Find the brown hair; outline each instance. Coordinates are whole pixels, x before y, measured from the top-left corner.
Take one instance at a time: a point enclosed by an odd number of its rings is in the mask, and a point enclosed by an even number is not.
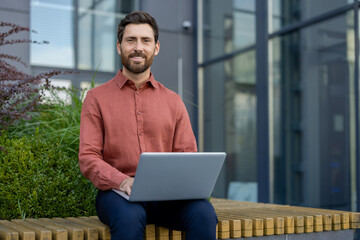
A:
[[[149,14],[145,12],[141,11],[137,11],[129,14],[124,17],[121,21],[118,26],[118,31],[117,35],[119,43],[121,43],[124,32],[126,25],[131,24],[148,24],[152,27],[154,34],[155,44],[158,40],[159,35],[158,26],[156,20]]]

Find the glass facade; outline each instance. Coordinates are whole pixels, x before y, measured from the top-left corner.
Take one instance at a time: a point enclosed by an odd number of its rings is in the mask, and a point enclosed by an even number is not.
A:
[[[316,206],[327,208],[351,209],[350,192],[350,167],[351,161],[349,148],[351,139],[350,114],[354,98],[352,86],[354,79],[354,23],[353,10],[342,15],[283,36],[274,38],[272,42],[273,55],[269,67],[273,69],[273,81],[274,103],[273,107],[274,125],[274,166],[275,186],[274,201],[282,203]]]
[[[268,0],[268,25],[269,31],[267,48],[268,54],[267,69],[256,69],[257,63],[263,59],[256,59],[256,27],[255,14],[259,6],[255,7],[255,1],[217,1],[205,0],[199,1],[202,5],[204,17],[202,29],[204,49],[203,60],[199,65],[200,70],[204,72],[204,151],[226,151],[228,155],[220,180],[219,194],[231,199],[256,201],[257,184],[262,176],[256,176],[261,166],[256,158],[256,138],[269,136],[269,167],[270,179],[266,179],[269,184],[269,201],[276,203],[308,206],[335,209],[356,210],[356,178],[358,173],[355,169],[359,160],[356,154],[359,136],[359,123],[356,117],[359,112],[359,91],[358,66],[356,66],[356,40],[355,31],[359,24],[355,22],[354,5],[359,3],[352,0],[311,1],[307,0]],[[268,82],[268,112],[256,114],[257,105],[256,86],[256,71],[269,71]],[[256,128],[256,119],[269,116],[269,133],[258,132]]]

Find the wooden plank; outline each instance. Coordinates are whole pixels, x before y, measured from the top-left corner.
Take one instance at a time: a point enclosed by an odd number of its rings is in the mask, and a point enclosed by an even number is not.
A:
[[[241,233],[242,237],[252,237],[253,233],[252,228],[253,228],[253,224],[251,219],[241,219]]]
[[[98,232],[96,227],[87,226],[87,225],[72,221],[68,219],[58,218],[52,218],[53,221],[59,223],[65,224],[65,225],[77,227],[83,230],[84,234],[84,239],[87,240],[98,240]]]
[[[323,217],[323,223],[324,229],[322,230],[327,231],[331,231],[332,229],[332,215],[330,214],[324,214]]]
[[[53,225],[54,224],[61,227],[66,229],[68,233],[68,239],[71,240],[84,240],[84,233],[83,229],[77,226],[69,225],[70,224],[65,224],[59,221],[55,221],[51,219],[47,218],[40,218],[37,220],[44,222],[45,224],[49,224]]]
[[[222,232],[229,232],[230,230],[230,225],[228,220],[219,220],[218,225],[219,225],[218,230]]]
[[[349,215],[350,217],[350,222],[349,220],[350,226],[351,229],[355,229],[360,228],[360,213],[351,212]]]
[[[106,240],[106,227],[102,223],[101,225],[93,222],[91,221],[95,221],[93,219],[85,218],[79,218],[69,217],[65,219],[67,219],[74,222],[82,224],[90,228],[94,228],[97,229],[98,235],[98,239],[105,240]]]
[[[253,223],[253,236],[262,236],[266,234],[267,235],[273,235],[274,233],[274,219],[272,218],[264,217],[259,214],[250,213],[242,210],[240,213],[235,212],[231,211],[218,210],[217,214],[221,215],[223,219],[233,219],[248,218],[252,219]]]
[[[273,218],[274,229],[273,231],[275,235],[275,232],[279,233],[278,230],[280,229],[275,229],[275,224],[278,228],[282,223],[282,227],[284,227],[287,229],[281,229],[283,230],[281,234],[286,231],[288,233],[293,233],[294,231],[294,225],[293,221],[294,221],[292,216],[288,216],[280,215],[278,212],[271,209],[230,209],[232,213],[237,215],[240,216],[244,216],[248,218],[248,217],[249,216],[254,216],[249,218],[251,219],[255,219],[260,217],[257,216],[261,216],[260,218],[262,218],[266,220],[268,218]],[[216,209],[216,211],[220,211],[218,210]]]
[[[351,212],[350,215],[350,223],[360,223],[360,213],[356,212]]]
[[[144,236],[146,237],[146,239],[154,238],[155,240],[155,234],[156,236],[155,229],[155,225],[153,224],[150,224],[146,225]]]
[[[218,223],[216,226],[216,238],[217,240],[219,235],[218,232]]]
[[[294,233],[313,232],[314,227],[314,223],[310,223],[309,220],[315,221],[313,216],[308,216],[308,213],[304,213],[291,210],[287,209],[277,208],[265,208],[260,210],[265,214],[271,214],[271,216],[283,216],[285,219],[286,230],[285,233]],[[323,227],[321,223],[323,221],[320,221],[320,225],[317,226],[317,230],[322,230]],[[317,225],[319,221],[318,218],[316,223]],[[323,217],[321,216],[317,216],[321,218]]]
[[[230,229],[230,237],[233,238],[240,238],[241,236],[241,221],[239,220],[233,220],[233,219],[229,221]]]
[[[245,216],[250,216],[251,220],[257,217],[262,217],[264,222],[264,235],[270,234],[299,233],[305,232],[307,233],[312,232],[343,230],[351,228],[352,229],[360,228],[360,213],[335,210],[301,207],[295,207],[287,205],[265,204],[258,203],[242,202],[224,199],[216,199],[212,198],[211,202],[215,209],[218,215],[222,217],[222,220],[229,220],[245,218]],[[272,223],[267,220],[267,218],[273,218],[274,222]],[[230,229],[230,235],[236,231],[231,229]],[[269,228],[268,225],[273,225],[274,225],[273,229]],[[255,224],[253,227],[253,231],[257,228]],[[285,225],[285,229],[281,228]],[[293,229],[293,223],[294,225],[294,232]]]
[[[186,238],[186,232],[184,231],[182,231],[182,240],[185,240]]]
[[[161,226],[156,226],[155,224],[155,231],[156,239],[159,240],[169,240],[169,229]]]
[[[218,215],[219,220],[223,218],[227,219],[225,221],[225,222],[220,223],[223,232],[229,232],[230,236],[230,237],[235,238],[235,236],[237,237],[241,237],[241,221],[238,219],[232,219],[232,218],[227,216],[223,217],[221,216],[219,217]],[[228,226],[226,221],[230,222]],[[218,224],[219,226],[219,223]]]
[[[182,235],[181,231],[171,230],[170,231],[170,235],[169,239],[172,240],[182,240]]]
[[[219,219],[218,224],[218,239],[225,239],[230,238],[230,228],[229,221],[227,220],[223,220]]]
[[[62,227],[58,226],[54,224],[48,224],[41,221],[37,219],[26,219],[26,221],[32,224],[35,224],[42,227],[49,229],[52,233],[52,240],[68,240],[68,234],[66,229]]]
[[[233,219],[242,221],[240,220],[244,219],[250,219],[253,225],[251,229],[244,229],[248,231],[251,230],[253,231],[252,235],[255,236],[263,236],[263,219],[254,217],[250,217],[242,215],[234,215],[224,212],[220,212],[218,211],[217,213],[218,217],[224,221],[226,221],[226,219]],[[244,230],[242,228],[238,230]]]
[[[99,232],[99,239],[108,240],[112,239],[111,238],[110,229],[107,225],[102,223],[98,218],[83,217],[79,217],[76,219],[83,220],[88,223],[94,224],[97,228]]]
[[[264,212],[264,210],[260,208],[252,208],[247,210],[247,215],[252,215],[258,217],[262,217],[264,222],[264,235],[284,234],[285,228],[284,230],[285,224],[285,218],[282,216],[275,215],[270,212]],[[243,210],[244,209],[240,210],[243,211]]]
[[[46,228],[36,225],[30,223],[24,220],[16,219],[14,219],[10,221],[30,229],[35,232],[35,236],[37,240],[51,240],[52,238],[52,234],[50,230]]]
[[[277,208],[277,207],[271,210],[274,211],[281,216],[286,216],[287,214],[287,217],[285,217],[286,223],[285,221],[285,226],[287,225],[288,226],[286,230],[285,229],[285,233],[301,233],[305,232],[310,233],[308,232],[313,232],[313,223],[310,223],[309,219],[313,220],[313,217],[306,214],[287,209]],[[265,212],[268,209],[264,209]],[[294,229],[291,228],[294,227]]]
[[[299,207],[286,206],[282,205],[270,204],[260,204],[256,203],[240,202],[223,199],[212,199],[211,202],[215,209],[219,209],[223,210],[230,209],[259,209],[278,208],[287,209],[291,208],[291,211],[294,211],[300,214],[312,215],[314,223],[313,224],[313,231],[325,231],[334,230],[347,229],[351,227],[356,228],[360,227],[360,217],[360,213],[349,212],[336,210],[320,209],[315,208]],[[341,220],[338,224],[336,220],[337,219],[333,220],[333,215],[340,214]],[[306,231],[309,232],[311,231],[311,225],[308,224]],[[295,226],[295,232],[301,232],[299,225],[297,228]],[[300,218],[298,217],[298,218],[294,220],[300,222]],[[353,224],[358,222],[359,224]],[[340,229],[338,228],[340,223]],[[329,223],[332,222],[332,224]]]
[[[35,232],[32,230],[26,227],[23,227],[23,226],[16,223],[5,220],[0,220],[0,225],[10,228],[11,228],[17,231],[21,240],[35,240]]]
[[[12,228],[6,226],[1,224],[1,221],[0,223],[0,239],[7,240],[19,240],[19,235],[17,231]]]
[[[144,236],[144,240],[156,240],[156,237],[148,237]]]
[[[231,220],[229,222],[230,236],[238,236],[239,234],[243,237],[248,237],[253,236],[253,223],[252,219],[248,219],[242,218],[239,216],[237,216],[237,219],[230,219],[233,218],[228,216],[230,215],[223,215],[219,213],[218,214],[219,222],[222,221],[226,221],[223,223],[226,223],[226,228],[222,228],[225,230],[221,237],[225,237],[224,238],[228,235],[229,235],[227,229],[228,229],[226,220],[229,219]],[[230,227],[230,223],[232,223],[231,225]],[[220,235],[218,238],[220,239]]]
[[[341,229],[349,229],[349,212],[339,211],[335,210],[321,209],[316,208],[300,207],[295,206],[297,207],[290,206],[292,207],[287,207],[279,206],[279,208],[284,208],[282,209],[290,208],[294,211],[302,212],[306,213],[311,214],[315,217],[316,215],[316,218],[314,218],[314,231],[321,231],[321,229],[317,229],[316,226],[316,221],[320,221],[317,219],[319,219],[318,215],[324,215],[331,216],[335,214],[340,215],[341,219]],[[330,224],[327,222],[322,224],[324,226]],[[337,226],[334,227],[338,230],[339,230]],[[330,227],[326,227],[327,231]],[[324,219],[323,217],[320,218]]]

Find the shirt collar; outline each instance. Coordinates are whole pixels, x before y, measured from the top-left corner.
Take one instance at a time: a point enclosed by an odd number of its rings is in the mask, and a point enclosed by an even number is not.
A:
[[[117,74],[114,79],[120,88],[124,88],[123,87],[127,82],[128,80],[132,81],[126,77],[126,76],[122,74],[122,70],[119,70]],[[159,83],[155,80],[152,73],[150,73],[150,77],[149,78],[145,83],[146,85],[146,83],[155,88],[158,88]]]

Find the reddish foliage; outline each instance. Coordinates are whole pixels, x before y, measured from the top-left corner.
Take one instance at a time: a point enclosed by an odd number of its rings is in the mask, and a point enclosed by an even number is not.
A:
[[[27,113],[33,110],[36,105],[40,103],[40,101],[44,94],[44,91],[50,87],[50,78],[60,74],[70,74],[75,72],[69,71],[63,72],[58,70],[54,70],[50,72],[42,73],[34,76],[26,73],[18,69],[13,63],[19,63],[24,66],[27,67],[26,63],[22,61],[19,57],[8,54],[0,53],[0,130],[6,129],[17,120],[28,117]],[[8,45],[23,43],[40,43],[27,39],[7,39],[13,35],[25,31],[30,32],[29,28],[20,26],[12,23],[0,22],[0,31],[5,30],[0,33],[0,47]]]

